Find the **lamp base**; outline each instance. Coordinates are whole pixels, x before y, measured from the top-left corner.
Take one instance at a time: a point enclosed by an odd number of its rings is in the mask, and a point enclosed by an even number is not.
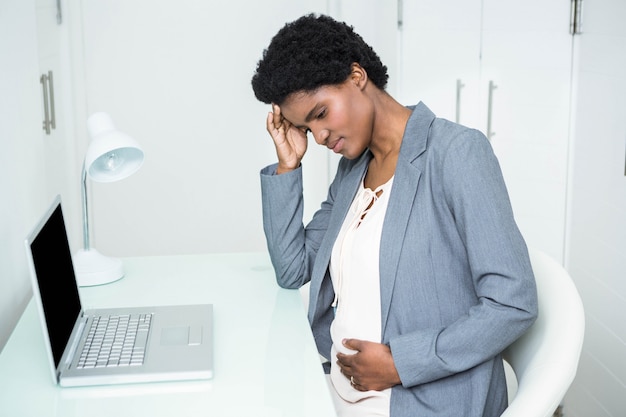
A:
[[[86,250],[81,249],[74,255],[73,260],[78,285],[82,287],[107,284],[121,279],[124,275],[122,261],[119,259],[107,257],[101,254],[94,248]]]

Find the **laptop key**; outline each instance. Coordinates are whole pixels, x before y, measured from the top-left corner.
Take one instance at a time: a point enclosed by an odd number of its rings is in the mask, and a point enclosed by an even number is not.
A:
[[[145,350],[146,345],[148,336],[148,330],[138,330],[137,333],[133,350],[139,350],[137,349]]]

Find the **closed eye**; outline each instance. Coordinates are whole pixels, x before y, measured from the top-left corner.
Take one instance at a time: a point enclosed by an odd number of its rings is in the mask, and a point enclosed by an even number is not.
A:
[[[306,115],[305,119],[305,123],[309,123],[314,119],[321,119],[325,117],[327,112],[326,108],[319,105],[317,105]]]

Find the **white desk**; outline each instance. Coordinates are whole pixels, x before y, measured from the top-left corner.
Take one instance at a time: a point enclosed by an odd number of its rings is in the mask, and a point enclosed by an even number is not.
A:
[[[61,388],[53,384],[46,359],[42,335],[35,306],[31,301],[0,356],[0,416],[67,417],[78,416],[82,417],[165,416],[317,417],[336,416],[299,292],[278,288],[268,256],[264,253],[244,253],[132,258],[124,259],[126,276],[118,282],[98,287],[80,288],[84,307],[196,303],[214,303],[214,352],[215,374],[212,381],[140,384],[109,387]]]

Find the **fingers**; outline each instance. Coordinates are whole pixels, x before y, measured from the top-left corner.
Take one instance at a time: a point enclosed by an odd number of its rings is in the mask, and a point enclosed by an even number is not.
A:
[[[343,339],[342,342],[345,347],[352,350],[359,351],[361,350],[362,341],[358,339]]]
[[[281,113],[280,107],[276,104],[272,104],[273,123],[276,128],[276,129],[280,129],[282,126],[284,118]]]
[[[346,354],[339,352],[337,355],[338,362],[342,369],[346,368],[347,369],[351,368],[355,365],[356,355],[360,350],[360,340],[356,339],[343,339],[342,342],[345,348],[355,351],[355,354]]]
[[[359,391],[367,391],[367,389],[360,385],[356,379],[353,376],[350,377],[350,382],[353,388]]]
[[[353,374],[348,373],[350,372],[354,372],[346,369],[341,369],[342,374],[348,379],[349,379],[351,386],[355,389],[359,391],[367,391],[368,389],[359,383],[359,380],[357,376]]]
[[[389,347],[383,344],[357,339],[344,339],[342,342],[343,346],[357,352],[353,354],[336,353],[337,365],[355,389],[360,391],[375,390],[381,390],[400,383],[398,374],[395,368]]]
[[[358,383],[356,379],[357,378],[354,373],[354,370],[349,367],[342,365],[341,361],[337,361],[337,365],[338,364],[340,368],[340,372],[348,379],[353,386],[358,385]]]
[[[354,355],[346,355],[338,352],[337,357],[337,363],[339,366],[341,370],[345,375],[349,376],[353,374],[353,364],[352,364]]]
[[[280,107],[276,104],[272,104],[272,111],[267,113],[266,123],[266,127],[275,145],[278,158],[277,174],[284,173],[295,169],[300,166],[300,163],[307,149],[307,138],[305,133],[300,129],[295,128],[282,114]]]
[[[351,354],[349,355],[341,353],[337,353],[337,360],[336,362],[339,367],[341,372],[346,378],[350,379],[350,382],[354,385],[355,372],[357,373],[355,366],[355,358],[356,354]]]
[[[282,114],[280,107],[276,104],[272,104],[272,111],[268,113],[266,121],[266,127],[271,136],[275,138],[280,134],[285,135],[291,129],[292,125]]]
[[[270,133],[274,132],[275,134],[282,130],[282,133],[286,133],[289,128],[291,127],[291,123],[286,119],[284,117],[279,106],[275,104],[272,104],[272,111],[268,113],[267,122],[267,128]]]
[[[275,121],[275,115],[273,112],[269,112],[267,116],[266,123],[266,127],[269,134],[273,137],[275,137],[281,133],[281,128],[284,135],[284,127],[282,123],[276,124]]]
[[[266,127],[269,133],[274,137],[278,134],[282,126],[284,129],[283,123],[283,119],[284,119],[280,113],[280,108],[276,105],[272,104],[272,111],[268,112],[266,120]]]

